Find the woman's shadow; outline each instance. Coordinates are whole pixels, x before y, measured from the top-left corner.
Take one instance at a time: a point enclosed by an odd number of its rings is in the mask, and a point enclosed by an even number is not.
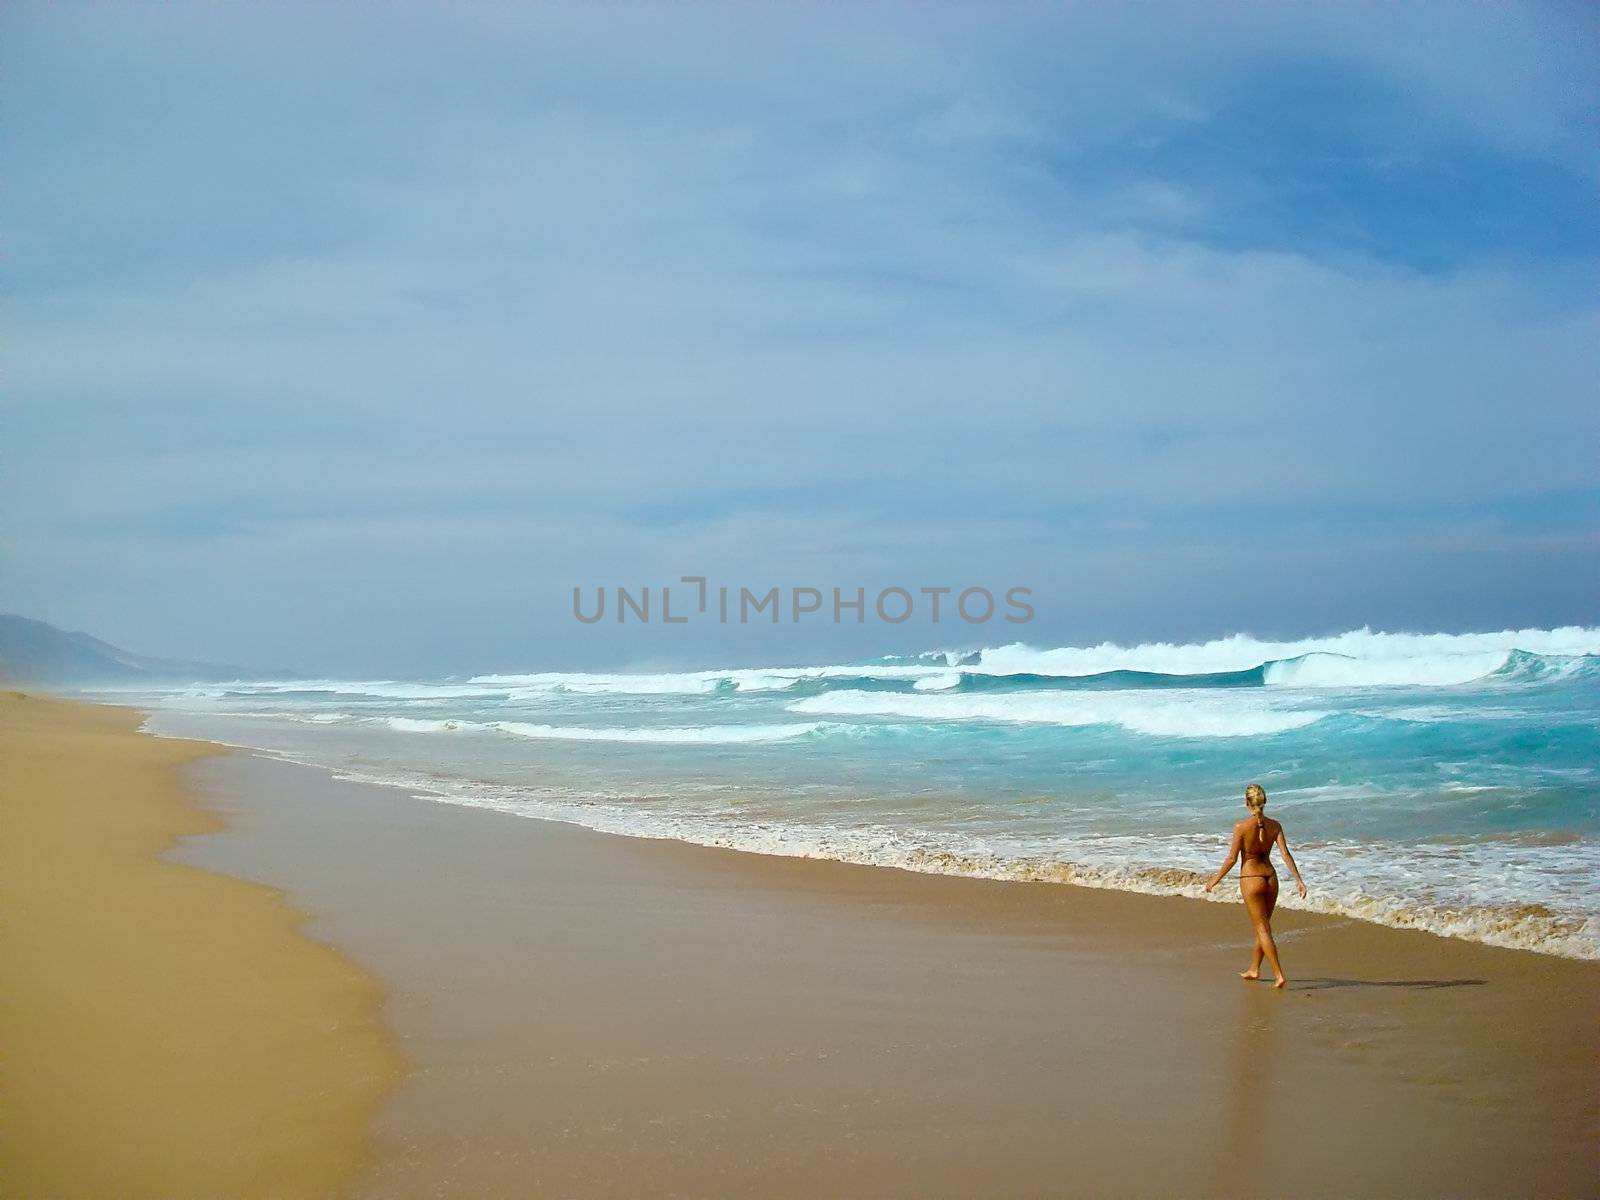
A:
[[[1403,980],[1370,980],[1330,977],[1304,977],[1293,979],[1289,982],[1286,990],[1317,990],[1352,987],[1367,988],[1404,988],[1431,989],[1452,987],[1485,985],[1489,981],[1479,978]]]

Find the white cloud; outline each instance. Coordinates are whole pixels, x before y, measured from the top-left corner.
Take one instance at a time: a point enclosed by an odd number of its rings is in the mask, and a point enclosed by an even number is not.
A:
[[[478,9],[459,22],[408,9],[379,26],[351,10],[52,10],[14,19],[22,46],[4,98],[20,120],[7,208],[16,259],[8,352],[0,603],[96,625],[114,618],[148,650],[188,651],[160,630],[206,630],[213,655],[354,654],[312,617],[282,618],[287,597],[352,611],[364,589],[388,596],[362,652],[378,663],[400,629],[442,620],[477,580],[473,611],[519,645],[563,613],[528,613],[525,596],[587,572],[648,573],[706,559],[727,571],[1023,572],[1055,557],[1101,582],[1082,619],[1146,622],[1249,621],[1307,595],[1290,588],[1255,599],[1214,586],[1204,612],[1169,611],[1174,582],[1206,561],[1266,562],[1283,550],[1280,514],[1387,511],[1396,531],[1331,519],[1325,561],[1414,571],[1408,589],[1429,596],[1417,522],[1437,528],[1442,563],[1522,563],[1539,530],[1447,535],[1469,510],[1596,488],[1593,311],[1574,264],[1503,254],[1426,270],[1312,239],[1252,241],[1241,216],[1275,201],[1272,179],[1219,149],[1216,175],[1160,169],[1163,139],[1212,126],[1251,71],[1319,56],[1413,105],[1362,157],[1397,168],[1459,142],[1575,171],[1576,98],[1594,74],[1540,16],[1501,9],[1435,23],[1409,10],[1244,8],[917,10],[586,9]],[[1526,623],[1570,594],[1535,571],[1525,576]],[[1317,602],[1362,624],[1373,595],[1349,583]],[[1558,529],[1551,564],[1581,562],[1589,544]],[[201,615],[219,594],[269,627]],[[1195,543],[1193,513],[1226,521]]]

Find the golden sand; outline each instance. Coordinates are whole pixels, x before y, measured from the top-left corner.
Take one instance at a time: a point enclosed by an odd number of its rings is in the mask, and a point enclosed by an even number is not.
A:
[[[19,1197],[328,1196],[346,1189],[369,1155],[365,1129],[400,1075],[400,1060],[379,1016],[379,986],[339,953],[296,932],[303,919],[277,890],[161,860],[160,855],[185,836],[216,830],[222,822],[191,804],[175,774],[178,767],[219,751],[215,746],[141,736],[136,712],[11,694],[0,695],[0,878],[0,1194]]]

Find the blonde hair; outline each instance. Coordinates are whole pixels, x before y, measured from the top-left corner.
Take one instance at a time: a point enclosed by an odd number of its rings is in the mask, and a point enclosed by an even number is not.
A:
[[[1245,788],[1245,798],[1247,802],[1259,808],[1264,807],[1267,798],[1264,790],[1259,784],[1253,783]]]

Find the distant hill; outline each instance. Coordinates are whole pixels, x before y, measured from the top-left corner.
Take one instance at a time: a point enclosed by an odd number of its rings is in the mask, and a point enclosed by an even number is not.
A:
[[[81,632],[67,632],[41,621],[14,615],[0,615],[0,680],[12,683],[84,685],[133,682],[170,683],[271,677],[275,674],[218,664],[149,657],[130,652]]]

